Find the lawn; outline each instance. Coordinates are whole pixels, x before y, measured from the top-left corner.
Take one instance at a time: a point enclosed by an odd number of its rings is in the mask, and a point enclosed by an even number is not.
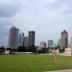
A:
[[[69,69],[72,69],[72,57],[61,56],[57,56],[57,59],[55,63],[54,60],[54,56],[42,55],[12,55],[10,56],[0,56],[0,72],[41,72],[53,70]]]

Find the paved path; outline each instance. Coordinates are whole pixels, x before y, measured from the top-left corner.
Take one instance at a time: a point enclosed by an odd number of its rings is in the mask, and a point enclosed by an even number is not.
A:
[[[48,72],[72,72],[72,69],[68,69],[66,70],[62,70],[50,71],[45,71]]]

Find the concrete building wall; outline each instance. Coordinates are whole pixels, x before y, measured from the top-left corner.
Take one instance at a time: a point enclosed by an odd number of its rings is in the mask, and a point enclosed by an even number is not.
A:
[[[64,30],[61,34],[61,47],[64,48],[68,48],[68,33]]]
[[[29,39],[29,45],[30,47],[35,45],[35,32],[33,31],[29,31],[28,37]]]
[[[18,39],[19,33],[19,29],[15,27],[11,27],[13,28],[10,28],[9,35],[9,43],[8,44],[9,48],[10,48],[14,49],[18,47]]]

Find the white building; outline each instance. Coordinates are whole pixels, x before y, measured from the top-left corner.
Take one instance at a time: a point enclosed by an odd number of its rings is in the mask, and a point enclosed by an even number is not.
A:
[[[46,48],[46,42],[42,41],[40,43],[40,48]]]
[[[65,55],[67,56],[71,56],[72,54],[72,48],[71,47],[69,48],[65,48]]]

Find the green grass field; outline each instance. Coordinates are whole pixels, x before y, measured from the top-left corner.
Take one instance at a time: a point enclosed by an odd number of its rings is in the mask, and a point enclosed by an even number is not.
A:
[[[13,55],[9,56],[0,56],[0,72],[41,72],[53,70],[69,69],[72,69],[72,57],[57,56],[57,60],[58,61],[54,62],[54,56],[42,55]]]

